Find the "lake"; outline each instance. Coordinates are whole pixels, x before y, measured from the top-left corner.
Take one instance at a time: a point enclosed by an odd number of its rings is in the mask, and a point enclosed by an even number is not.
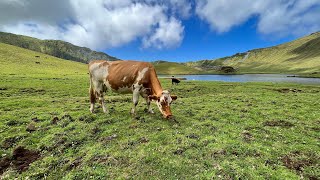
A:
[[[287,76],[292,76],[294,75],[278,74],[244,74],[242,75],[177,75],[174,77],[179,78],[186,78],[186,80],[208,81],[214,81],[235,82],[286,82],[293,83],[312,84],[320,84],[320,78],[307,78],[293,77],[289,77]],[[168,75],[166,76],[162,75],[161,78],[169,78],[172,77]]]

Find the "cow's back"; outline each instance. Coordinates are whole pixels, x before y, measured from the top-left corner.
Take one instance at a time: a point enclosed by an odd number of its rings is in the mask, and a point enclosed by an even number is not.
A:
[[[151,64],[146,62],[130,61],[113,61],[115,62],[111,62],[108,71],[107,81],[110,85],[112,89],[118,90],[120,88],[125,88],[123,87],[131,88],[132,85],[137,83],[142,84],[149,82],[149,72],[151,68],[152,70],[152,66]]]

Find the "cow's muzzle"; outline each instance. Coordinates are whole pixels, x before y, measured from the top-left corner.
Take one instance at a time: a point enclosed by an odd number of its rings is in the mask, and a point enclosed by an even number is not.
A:
[[[164,118],[168,119],[172,118],[172,115],[164,115]]]

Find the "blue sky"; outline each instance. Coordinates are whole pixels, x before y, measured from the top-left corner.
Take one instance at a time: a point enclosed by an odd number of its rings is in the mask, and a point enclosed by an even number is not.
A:
[[[122,47],[108,49],[103,51],[109,54],[125,59],[150,61],[161,60],[166,60],[174,62],[182,62],[209,59],[214,59],[232,55],[241,52],[245,52],[253,49],[273,46],[294,40],[301,36],[296,36],[288,35],[284,37],[276,38],[259,34],[256,29],[257,20],[256,18],[252,18],[228,32],[220,34],[211,30],[208,24],[195,17],[183,21],[184,26],[185,24],[184,38],[180,46],[172,49],[144,49],[139,47],[139,39]]]
[[[284,43],[320,30],[320,0],[193,0],[62,0],[28,0],[2,0],[0,4],[0,31],[8,32],[30,36],[42,39],[54,39],[66,41],[79,46],[89,47],[94,50],[103,51],[111,55],[122,59],[141,60],[146,61],[163,60],[181,62],[218,58],[253,49],[267,47]]]

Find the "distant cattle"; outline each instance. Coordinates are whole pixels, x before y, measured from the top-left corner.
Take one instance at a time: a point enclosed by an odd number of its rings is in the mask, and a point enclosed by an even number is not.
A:
[[[180,80],[175,78],[172,78],[172,85],[176,84],[176,85],[180,83]]]
[[[37,58],[40,58],[40,56],[38,55],[34,56]]]
[[[160,111],[165,118],[168,118],[172,116],[170,105],[173,101],[177,99],[177,96],[171,95],[168,90],[163,90],[157,76],[155,69],[151,63],[135,61],[112,61],[96,60],[89,63],[90,85],[89,91],[91,104],[90,107],[90,111],[94,113],[94,105],[97,97],[101,103],[104,112],[107,113],[108,111],[105,106],[104,97],[104,93],[106,90],[110,90],[114,92],[123,93],[132,93],[133,106],[131,110],[132,115],[136,113],[136,108],[140,95],[146,100],[149,113],[154,113],[150,106],[151,101],[154,99]]]

